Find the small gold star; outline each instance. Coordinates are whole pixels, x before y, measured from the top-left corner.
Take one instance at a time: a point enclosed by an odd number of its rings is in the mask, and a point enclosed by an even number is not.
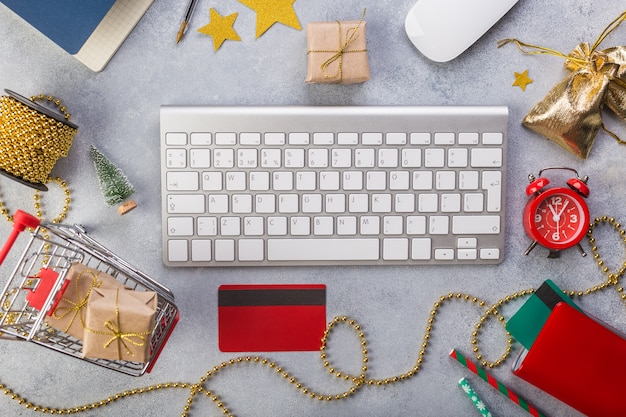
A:
[[[238,34],[233,28],[234,23],[239,13],[234,13],[224,17],[219,14],[215,9],[211,8],[210,11],[210,23],[197,30],[199,32],[212,37],[214,45],[214,50],[217,51],[221,46],[225,40],[240,41],[241,40]]]
[[[512,86],[518,86],[523,90],[521,91],[525,91],[527,85],[533,82],[533,81],[528,75],[528,70],[523,71],[522,73],[514,72],[515,78],[515,80]]]
[[[264,33],[275,23],[280,23],[298,30],[302,30],[297,16],[293,7],[294,0],[237,0],[242,4],[255,11],[257,16],[256,23],[256,39]]]

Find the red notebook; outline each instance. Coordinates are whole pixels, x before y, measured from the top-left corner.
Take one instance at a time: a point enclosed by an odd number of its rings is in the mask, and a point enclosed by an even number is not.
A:
[[[626,402],[623,398],[626,375],[626,340],[603,324],[576,310],[563,301],[556,305],[536,339],[530,350],[523,352],[513,366],[513,373],[581,412],[590,417],[626,417]]]
[[[326,286],[321,284],[296,284],[294,285],[221,285],[218,291],[218,327],[219,349],[224,352],[310,351],[319,350],[326,325]]]

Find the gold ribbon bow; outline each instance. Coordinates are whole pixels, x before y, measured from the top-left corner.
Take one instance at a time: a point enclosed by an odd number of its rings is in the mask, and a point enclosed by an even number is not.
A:
[[[355,28],[349,28],[346,32],[346,37],[344,42],[342,44],[342,31],[341,22],[337,20],[338,30],[338,50],[309,50],[307,54],[314,53],[332,53],[332,56],[322,63],[320,67],[325,78],[329,78],[333,79],[336,78],[339,83],[343,78],[343,55],[346,53],[360,53],[367,52],[367,49],[347,49],[350,45],[360,37],[359,29],[364,20],[366,9],[364,9],[361,19]],[[332,75],[328,75],[326,71],[328,67],[338,60],[338,65],[337,72]]]
[[[115,309],[115,321],[107,320],[103,323],[104,327],[110,331],[101,331],[85,328],[85,330],[95,334],[112,337],[102,346],[106,349],[114,342],[117,342],[118,361],[122,359],[122,347],[125,348],[126,353],[130,356],[136,356],[128,344],[138,347],[142,347],[145,343],[145,337],[151,334],[153,331],[139,332],[123,332],[120,325],[119,314],[119,289],[116,290]]]
[[[610,135],[620,144],[626,143],[605,127],[602,121],[602,112],[604,105],[608,106],[614,113],[626,121],[626,46],[612,47],[601,51],[597,49],[601,42],[626,19],[626,10],[606,27],[592,46],[585,42],[580,44],[567,55],[551,49],[525,43],[515,39],[504,39],[498,43],[498,47],[514,42],[524,54],[535,55],[545,54],[565,58],[565,68],[573,72],[552,88],[546,96],[530,110],[523,120],[522,124],[564,148],[581,159],[587,158],[598,131],[601,129]]]
[[[83,270],[75,279],[77,301],[75,302],[64,297],[61,299],[70,306],[58,306],[54,311],[52,316],[56,319],[60,320],[72,313],[72,316],[64,331],[66,334],[72,326],[78,315],[84,328],[84,321],[81,312],[86,305],[92,289],[101,287],[102,281],[98,280],[97,278],[100,272],[95,273],[90,270]],[[92,275],[92,284],[88,289],[84,297],[81,300],[79,293],[79,282],[85,273]]]

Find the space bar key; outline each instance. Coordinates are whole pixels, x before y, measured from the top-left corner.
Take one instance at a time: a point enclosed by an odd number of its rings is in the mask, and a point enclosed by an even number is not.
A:
[[[344,239],[325,239],[316,238],[312,239],[268,239],[267,244],[268,260],[273,261],[323,261],[378,260],[380,255],[380,243],[378,239],[352,239],[348,238]]]

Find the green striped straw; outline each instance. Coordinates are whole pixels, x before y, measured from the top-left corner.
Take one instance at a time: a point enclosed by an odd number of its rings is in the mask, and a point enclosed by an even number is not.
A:
[[[483,417],[494,417],[491,413],[486,407],[485,403],[478,396],[469,383],[466,378],[461,378],[458,383],[461,388],[472,402],[474,405],[480,412]]]
[[[532,405],[520,397],[513,391],[498,381],[492,376],[486,373],[484,369],[479,367],[455,349],[450,352],[450,356],[452,357],[486,382],[495,389],[508,398],[513,402],[529,413],[534,417],[547,417]]]

